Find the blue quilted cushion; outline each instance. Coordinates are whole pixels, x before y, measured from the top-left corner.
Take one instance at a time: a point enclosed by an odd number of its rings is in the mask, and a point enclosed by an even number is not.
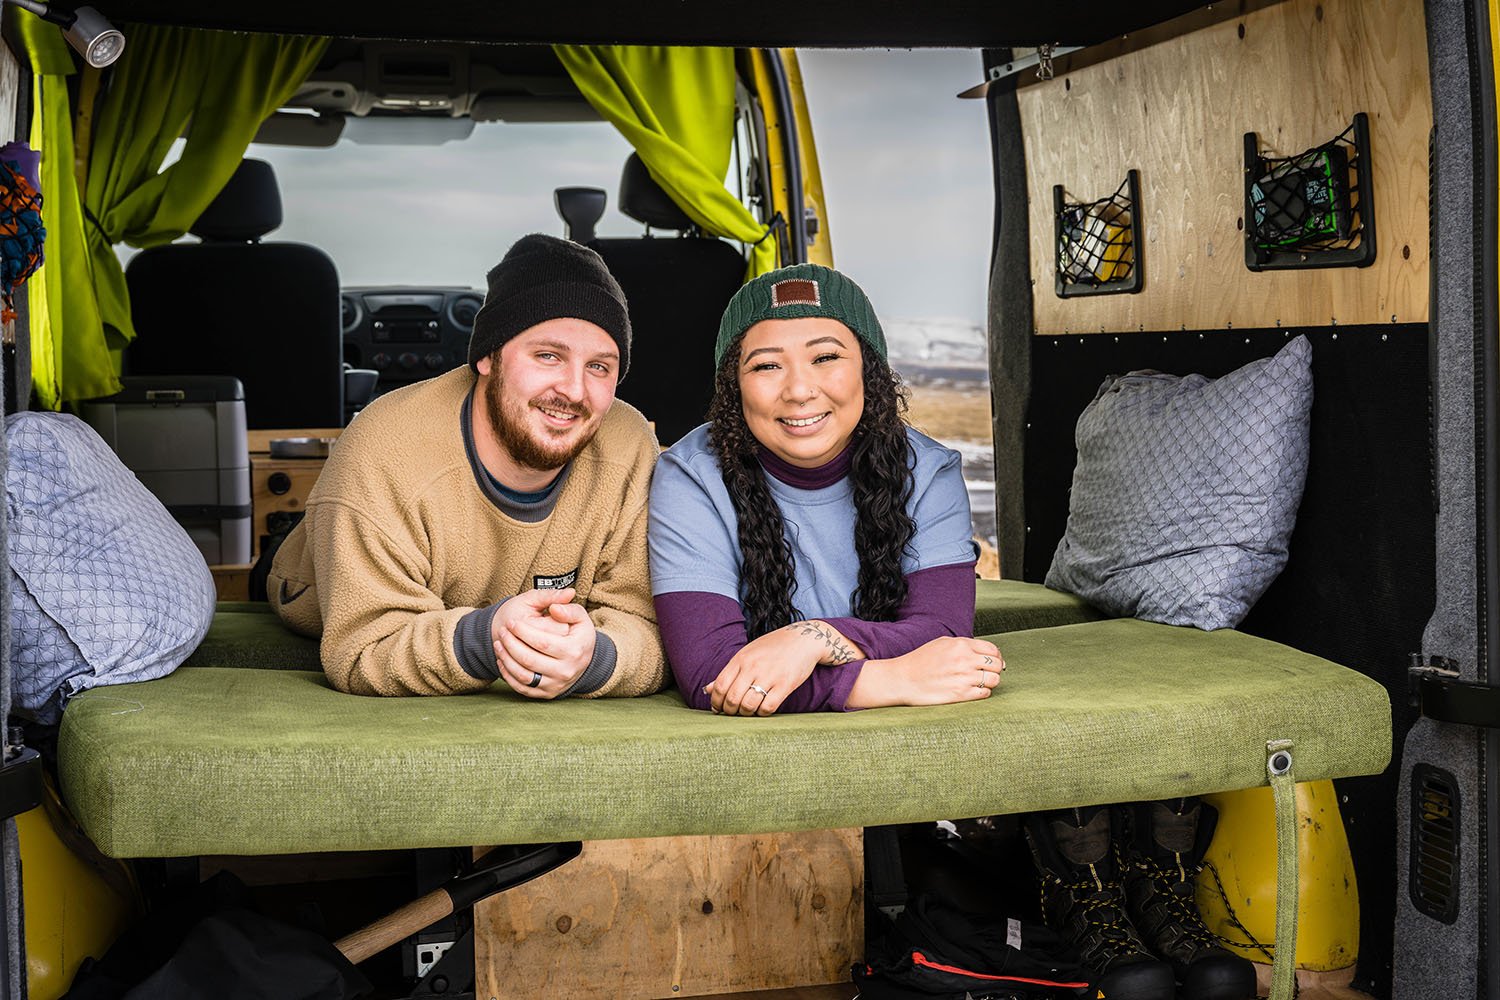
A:
[[[10,462],[6,471],[14,698],[17,711],[43,722],[56,722],[68,698],[91,687],[160,677],[174,670],[202,640],[212,620],[216,594],[210,570],[186,532],[86,423],[66,413],[21,412],[5,420]]]
[[[1210,630],[1237,626],[1284,566],[1307,471],[1312,394],[1311,349],[1305,337],[1295,338],[1274,357],[1257,361],[1214,381],[1197,374],[1181,377],[1146,371],[1108,379],[1077,422],[1077,454],[1067,527],[1046,578],[1047,586],[1074,593],[1106,613]]]

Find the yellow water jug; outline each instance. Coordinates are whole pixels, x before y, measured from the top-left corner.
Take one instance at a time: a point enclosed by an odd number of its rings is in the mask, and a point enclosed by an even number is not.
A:
[[[1251,937],[1274,955],[1277,856],[1273,800],[1268,786],[1202,797],[1219,811],[1217,830],[1197,882],[1196,899],[1207,925],[1237,953],[1260,963],[1272,960],[1251,942]],[[1359,943],[1358,889],[1348,842],[1333,784],[1326,780],[1296,785],[1299,874],[1298,934],[1295,964],[1302,969],[1325,971],[1347,968],[1356,961]]]
[[[22,885],[29,994],[31,1000],[56,1000],[67,991],[80,965],[86,957],[100,958],[138,911],[137,891],[124,864],[98,855],[70,819],[48,779],[42,805],[16,817],[22,868]]]

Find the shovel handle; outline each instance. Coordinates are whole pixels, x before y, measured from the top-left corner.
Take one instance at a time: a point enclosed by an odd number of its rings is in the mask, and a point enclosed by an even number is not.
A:
[[[369,925],[336,941],[334,945],[351,963],[356,965],[388,947],[461,909],[465,909],[494,894],[524,883],[556,868],[579,855],[583,844],[573,841],[496,848],[477,860],[471,870]]]
[[[454,907],[453,901],[446,888],[438,888],[366,926],[336,941],[333,945],[353,964],[358,964],[394,944],[453,913]]]

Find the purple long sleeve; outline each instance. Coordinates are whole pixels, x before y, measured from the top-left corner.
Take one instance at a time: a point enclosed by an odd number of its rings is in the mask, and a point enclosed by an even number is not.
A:
[[[872,659],[895,658],[941,636],[972,636],[975,593],[973,563],[960,563],[920,570],[907,575],[908,595],[893,622],[871,622],[851,617],[823,618]],[[711,702],[703,690],[748,641],[743,612],[738,602],[718,594],[702,592],[678,592],[655,595],[655,605],[664,647],[678,685],[689,705],[706,710]],[[847,699],[865,661],[858,660],[839,666],[819,665],[802,685],[785,699],[779,711],[787,713],[846,709]]]
[[[873,622],[851,617],[822,618],[854,643],[871,659],[887,659],[902,655],[936,638],[947,636],[972,636],[976,595],[974,566],[971,562],[921,569],[906,576],[908,593],[893,622]]]
[[[716,678],[735,653],[748,643],[745,619],[739,602],[717,594],[702,592],[677,592],[655,595],[655,607],[663,645],[678,686],[690,707],[707,710],[711,700],[703,689]],[[849,694],[865,661],[860,659],[840,666],[819,665],[802,685],[782,702],[779,713],[797,713],[824,710],[845,711]],[[971,584],[970,610],[973,605]]]

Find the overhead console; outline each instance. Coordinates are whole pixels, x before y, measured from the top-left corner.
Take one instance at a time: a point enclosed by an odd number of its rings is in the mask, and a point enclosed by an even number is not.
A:
[[[344,360],[357,368],[371,368],[380,373],[376,394],[437,375],[465,363],[474,319],[483,301],[483,292],[465,287],[413,288],[388,286],[344,288],[341,300]]]

